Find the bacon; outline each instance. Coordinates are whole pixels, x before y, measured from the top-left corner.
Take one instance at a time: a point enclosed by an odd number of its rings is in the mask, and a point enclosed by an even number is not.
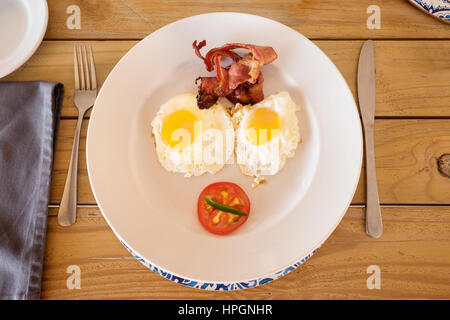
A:
[[[264,80],[261,72],[256,83],[252,84],[248,82],[246,82],[240,85],[234,90],[233,90],[231,94],[226,97],[233,103],[250,104],[254,104],[259,102],[264,99],[263,86],[263,82]]]
[[[220,50],[220,48],[213,49],[209,51],[205,57],[201,56],[200,49],[203,48],[206,44],[206,40],[202,40],[197,46],[197,41],[194,41],[193,44],[192,44],[196,54],[199,58],[203,60],[206,66],[207,71],[211,72],[214,68],[214,58],[219,55],[222,56],[226,56],[230,58],[235,62],[239,61],[242,57],[232,51],[226,50]]]
[[[218,95],[216,95],[215,90],[218,84],[218,81],[216,77],[198,77],[195,81],[196,85],[199,79],[200,83],[198,86],[199,89],[196,97],[197,101],[197,104],[200,109],[206,109],[210,107],[216,103],[218,99]]]
[[[230,75],[230,81],[229,83],[230,89],[235,89],[239,85],[246,82],[255,83],[260,73],[260,68],[263,64],[259,60],[254,60],[250,53],[239,61],[230,66],[229,77]]]
[[[222,97],[226,96],[231,93],[231,90],[229,86],[229,72],[227,68],[222,68],[221,65],[221,55],[217,55],[214,60],[215,64],[215,67],[217,71],[217,75],[216,77],[218,81],[218,86],[217,86],[215,91],[218,96]]]
[[[193,45],[196,50],[197,55],[203,59],[207,67],[207,71],[212,71],[212,62],[211,62],[215,55],[219,54],[223,54],[224,52],[228,52],[230,58],[233,58],[237,63],[236,57],[238,59],[242,58],[239,55],[229,50],[241,48],[247,49],[251,51],[251,53],[255,60],[261,61],[263,65],[268,64],[274,61],[277,57],[277,55],[273,48],[268,46],[260,46],[247,44],[235,43],[227,44],[221,47],[212,49],[204,56],[206,57],[201,56],[199,50],[206,45],[206,40],[202,40],[197,46],[197,41],[194,41]]]
[[[198,43],[195,40],[192,44],[196,54],[205,64],[207,71],[211,71],[216,70],[216,77],[203,77],[197,78],[196,83],[200,78],[199,91],[197,97],[198,105],[200,109],[208,108],[216,103],[218,97],[226,97],[233,103],[251,104],[256,103],[264,99],[264,95],[262,90],[263,78],[260,69],[263,65],[271,63],[277,58],[277,54],[272,47],[237,43],[226,44],[224,46],[212,49],[204,56],[199,51],[206,45],[206,41],[204,40]],[[243,57],[230,50],[240,48],[251,50],[248,54]],[[221,61],[222,57],[229,57],[233,62],[230,66],[225,68],[221,66]]]

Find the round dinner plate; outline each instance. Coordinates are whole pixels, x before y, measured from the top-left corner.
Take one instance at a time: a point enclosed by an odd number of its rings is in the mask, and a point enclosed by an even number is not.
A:
[[[362,157],[362,135],[359,115],[351,92],[337,68],[319,48],[301,34],[278,22],[258,16],[238,13],[210,13],[187,18],[168,25],[151,34],[136,45],[120,60],[106,80],[97,98],[89,125],[87,143],[87,165],[92,188],[103,215],[118,238],[133,255],[152,270],[169,279],[191,287],[216,290],[231,290],[253,287],[280,277],[297,267],[314,253],[338,225],[351,201],[359,179]],[[184,178],[182,174],[169,173],[162,168],[158,161],[151,131],[151,121],[162,104],[177,94],[198,91],[194,81],[199,76],[208,75],[202,62],[194,53],[191,42],[204,39],[208,41],[204,52],[227,43],[237,42],[273,46],[279,57],[271,64],[263,67],[265,97],[280,91],[288,91],[301,110],[298,114],[302,141],[293,157],[277,175],[267,177],[268,182],[252,190],[252,178],[242,175],[236,164],[228,164],[215,175],[207,174],[198,177]],[[239,184],[247,193],[251,202],[251,215],[243,226],[228,236],[219,236],[207,232],[198,221],[196,208],[198,195],[208,184],[219,181],[229,181]]]
[[[14,71],[27,61],[36,50],[40,44],[44,36],[47,27],[48,19],[48,7],[46,0],[0,0],[0,79]]]

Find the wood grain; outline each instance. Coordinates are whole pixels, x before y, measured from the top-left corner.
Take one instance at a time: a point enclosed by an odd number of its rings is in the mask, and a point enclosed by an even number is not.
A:
[[[376,117],[450,117],[450,95],[446,94],[450,89],[450,41],[375,41],[376,72]],[[21,81],[42,80],[62,82],[65,86],[65,93],[62,111],[62,117],[77,117],[77,111],[73,104],[74,81],[73,76],[73,47],[75,43],[84,43],[92,45],[94,52],[99,86],[101,86],[109,73],[122,56],[137,42],[133,41],[93,41],[83,42],[61,41],[44,41],[34,56],[17,71],[2,79],[2,81]],[[355,98],[357,97],[356,82],[357,64],[362,41],[314,41],[325,52],[336,65],[349,85]]]
[[[380,119],[375,122],[375,149],[378,183],[381,204],[450,204],[450,179],[439,173],[438,166],[438,159],[443,154],[450,153],[450,119],[398,119],[392,120]],[[54,204],[60,203],[71,151],[76,120],[66,119],[61,121],[54,164],[50,202]],[[86,119],[82,128],[80,146],[78,184],[78,203],[83,204],[96,204],[91,190],[86,167],[85,147],[87,126]],[[363,170],[356,193],[353,200],[353,204],[365,204],[365,171]]]
[[[376,41],[375,46],[376,74],[376,116],[397,117],[428,117],[432,116],[439,117],[450,117],[450,42],[418,41],[413,43],[408,41]]]
[[[375,148],[379,188],[381,192],[380,199],[382,203],[444,204],[450,204],[450,179],[441,175],[438,169],[438,160],[440,156],[450,150],[450,120],[429,120],[416,119],[412,120],[377,120],[375,126]]]
[[[393,0],[344,0],[340,1],[328,0],[317,1],[313,0],[237,0],[223,1],[153,0],[149,1],[137,0],[118,1],[114,0],[93,1],[81,0],[49,0],[49,25],[46,35],[46,39],[140,39],[152,32],[170,23],[186,17],[203,13],[223,11],[250,13],[270,18],[285,24],[311,38],[320,39],[411,38],[424,38],[437,39],[450,38],[450,27],[424,14],[405,1]],[[66,21],[70,14],[66,13],[67,6],[77,4],[81,10],[81,29],[75,29],[71,30],[66,27]],[[367,28],[366,22],[370,15],[366,12],[369,5],[378,5],[381,10],[381,28],[371,30]]]
[[[64,98],[61,113],[61,117],[78,117],[78,112],[73,103],[74,89],[73,56],[74,44],[88,44],[93,47],[97,79],[99,90],[109,73],[124,54],[138,42],[132,41],[122,41],[112,42],[92,41],[88,42],[78,41],[74,42],[70,41],[44,41],[36,52],[26,63],[13,73],[6,77],[1,79],[1,81],[35,81],[40,80],[60,82],[64,84]],[[86,117],[90,116],[90,111],[87,112]]]
[[[56,220],[57,208],[50,208],[42,289],[42,299],[316,299],[407,299],[432,298],[437,299],[450,298],[450,207],[383,207],[384,234],[381,239],[373,239],[365,236],[363,207],[351,207],[335,231],[315,255],[303,265],[283,278],[255,288],[233,292],[211,292],[188,288],[172,282],[150,271],[131,256],[114,235],[96,207],[79,209],[79,218],[76,224],[69,228],[58,227]],[[69,265],[79,265],[81,272],[81,290],[69,290],[66,286],[67,275],[66,270]],[[370,290],[365,286],[368,276],[366,272],[369,265],[378,265],[381,270],[381,290]]]

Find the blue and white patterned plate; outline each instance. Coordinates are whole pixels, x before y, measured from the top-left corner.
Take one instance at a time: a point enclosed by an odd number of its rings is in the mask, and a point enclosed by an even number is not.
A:
[[[218,291],[231,291],[252,288],[272,281],[278,279],[294,270],[308,260],[319,248],[315,249],[310,253],[296,262],[284,268],[279,271],[268,274],[265,276],[254,279],[236,282],[208,282],[190,279],[185,278],[171,273],[158,266],[154,265],[146,259],[135,253],[126,243],[121,240],[121,242],[130,253],[140,262],[152,271],[169,280],[185,286],[198,289]]]
[[[411,3],[420,9],[436,18],[437,18],[447,23],[450,23],[450,0],[407,0]]]
[[[153,271],[168,279],[194,288],[214,290],[232,290],[248,288],[263,284],[285,275],[311,257],[337,226],[348,208],[359,180],[362,157],[362,134],[359,114],[352,94],[344,79],[330,59],[313,43],[294,30],[280,23],[258,16],[236,13],[213,13],[187,18],[168,25],[148,36],[129,51],[118,63],[108,77],[99,93],[90,121],[87,140],[87,163],[90,181],[97,202],[106,220],[116,235],[135,257]],[[207,39],[209,49],[226,43],[241,42],[273,46],[279,58],[264,68],[264,91],[267,96],[285,89],[301,107],[299,117],[302,142],[282,170],[256,189],[251,188],[252,178],[242,175],[237,164],[227,164],[218,174],[187,178],[164,170],[157,160],[150,124],[161,104],[177,94],[196,91],[195,78],[206,73],[202,64],[193,51],[192,41]],[[198,222],[196,207],[198,195],[209,184],[218,181],[229,181],[239,184],[247,193],[251,202],[251,216],[244,225],[230,235],[220,236],[209,233]]]

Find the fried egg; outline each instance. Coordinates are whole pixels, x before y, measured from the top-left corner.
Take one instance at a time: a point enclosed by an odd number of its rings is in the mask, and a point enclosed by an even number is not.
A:
[[[286,160],[293,157],[298,146],[301,141],[298,119],[296,113],[299,109],[287,92],[281,92],[270,96],[255,105],[249,105],[243,106],[238,104],[233,114],[232,119],[235,130],[236,144],[235,149],[236,155],[236,159],[242,173],[246,175],[255,177],[255,183],[258,184],[263,180],[262,176],[269,175],[274,175],[282,169],[285,164]]]
[[[231,118],[225,107],[218,102],[208,109],[198,109],[195,95],[190,93],[175,96],[161,106],[152,122],[152,132],[155,142],[157,157],[163,168],[170,172],[183,173],[185,177],[198,176],[208,172],[213,174],[219,171],[233,157],[234,139],[234,132]]]

